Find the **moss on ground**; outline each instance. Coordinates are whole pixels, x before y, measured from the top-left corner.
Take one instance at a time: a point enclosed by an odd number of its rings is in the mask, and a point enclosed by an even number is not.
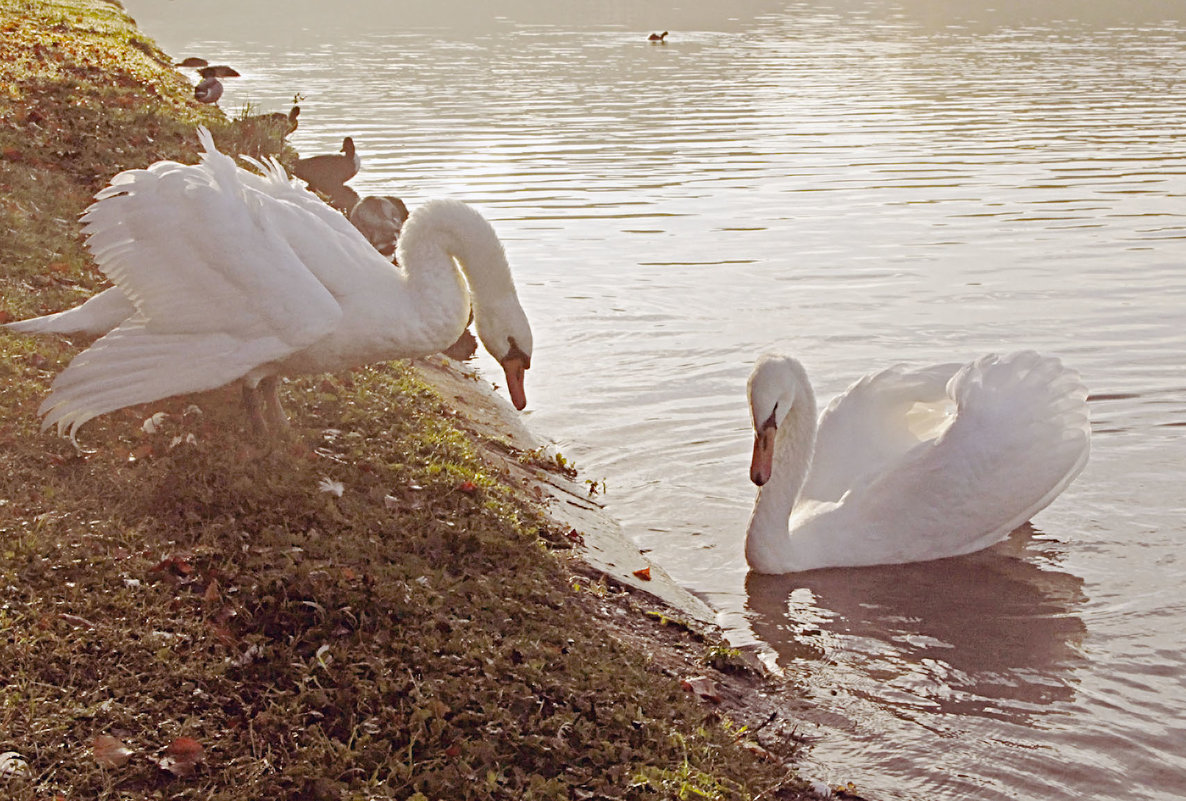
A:
[[[38,428],[36,406],[78,346],[59,339],[32,340],[0,332],[0,752],[16,752],[0,794],[9,799],[395,799],[796,798],[787,769],[760,749],[743,747],[735,724],[689,696],[676,678],[607,627],[604,593],[587,593],[549,545],[566,541],[454,424],[453,412],[403,363],[379,365],[340,376],[290,382],[285,389],[298,441],[268,448],[248,437],[233,389],[106,414],[84,429],[85,454]],[[197,122],[237,136],[218,111],[190,101],[190,86],[118,8],[100,0],[0,1],[0,315],[15,319],[72,305],[104,284],[84,249],[76,217],[113,173],[164,158],[193,160]],[[202,759],[189,761],[165,750],[189,742],[195,740]]]

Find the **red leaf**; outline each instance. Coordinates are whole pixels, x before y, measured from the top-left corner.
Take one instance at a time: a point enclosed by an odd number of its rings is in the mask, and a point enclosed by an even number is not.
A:
[[[169,556],[152,568],[150,572],[168,572],[178,577],[184,578],[190,575],[193,571],[193,567],[186,562],[183,558],[175,556]]]
[[[649,565],[648,567],[633,571],[633,575],[644,581],[651,581],[651,569]]]
[[[193,773],[197,765],[204,760],[204,748],[198,741],[187,737],[178,737],[173,740],[166,749],[164,755],[158,763],[162,769],[178,777],[184,777]]]
[[[472,495],[477,492],[478,488],[474,482],[468,480],[461,483],[458,488],[461,492]]]

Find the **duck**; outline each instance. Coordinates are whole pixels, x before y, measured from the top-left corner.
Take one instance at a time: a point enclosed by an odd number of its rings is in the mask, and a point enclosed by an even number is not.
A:
[[[759,357],[746,387],[755,437],[749,477],[759,488],[745,536],[745,558],[752,571],[763,574],[785,574],[829,567],[854,567],[918,562],[972,553],[996,544],[1052,502],[1079,475],[1090,455],[1090,428],[1086,390],[1078,374],[1056,358],[1031,351],[987,355],[966,363],[945,363],[917,369],[896,366],[862,377],[829,404],[817,424],[815,395],[803,364],[778,352]]]
[[[122,310],[131,312],[75,357],[55,379],[40,409],[43,430],[52,426],[75,443],[79,428],[95,417],[126,407],[241,382],[249,421],[258,432],[276,435],[289,426],[276,391],[284,376],[335,372],[376,362],[430,355],[457,341],[472,311],[479,340],[503,368],[512,404],[521,411],[527,404],[523,380],[533,352],[532,330],[518,298],[505,251],[493,227],[477,209],[456,199],[433,199],[419,206],[407,219],[397,248],[401,269],[376,251],[346,218],[294,183],[276,160],[249,161],[254,170],[244,169],[216,148],[208,129],[197,129],[203,154],[196,165],[165,161],[117,174],[82,216],[88,249],[114,286],[81,305],[51,318],[7,324],[15,332],[42,333],[67,325],[73,315],[105,316],[108,323]]]
[[[223,93],[224,88],[221,82],[215,77],[205,77],[195,86],[194,93],[195,99],[204,104],[211,104],[215,103],[219,100]]]
[[[397,241],[402,227],[409,215],[408,208],[402,199],[394,196],[368,196],[359,200],[350,210],[348,216],[349,220],[382,255],[390,257],[395,255]]]
[[[299,105],[294,104],[288,113],[275,112],[253,116],[248,119],[255,128],[276,133],[281,140],[298,129],[298,118],[301,112]]]
[[[346,136],[343,141],[339,154],[319,155],[295,160],[293,167],[293,174],[305,181],[310,189],[330,195],[334,188],[343,184],[356,175],[361,165],[360,158],[356,151],[352,137]]]
[[[653,32],[648,36],[648,40],[651,42],[665,43],[665,39],[668,35],[668,30],[661,33],[662,34]]]
[[[324,197],[329,205],[346,216],[362,199],[358,192],[346,184],[336,184],[317,191]]]
[[[241,77],[239,72],[233,68],[225,65],[213,65],[203,64],[197,70],[199,75],[203,78],[218,78]]]

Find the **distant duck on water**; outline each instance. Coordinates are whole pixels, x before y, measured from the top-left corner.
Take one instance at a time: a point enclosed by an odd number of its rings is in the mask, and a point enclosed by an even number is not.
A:
[[[649,42],[665,43],[665,39],[668,35],[668,31],[665,31],[660,34],[658,33],[651,33],[648,38]]]

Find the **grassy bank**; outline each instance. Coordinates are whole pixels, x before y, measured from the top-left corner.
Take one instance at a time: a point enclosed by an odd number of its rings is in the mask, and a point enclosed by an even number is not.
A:
[[[80,344],[0,332],[0,754],[0,797],[15,799],[392,799],[796,798],[795,783],[776,746],[754,746],[738,718],[683,689],[676,664],[729,668],[727,652],[677,629],[654,630],[635,601],[583,572],[567,551],[573,538],[555,527],[458,424],[456,413],[402,362],[289,383],[284,390],[299,444],[265,448],[246,435],[235,391],[214,392],[112,413],[86,426],[83,453],[37,427],[36,406]],[[197,122],[212,127],[224,148],[234,151],[246,132],[190,99],[192,88],[117,7],[101,0],[0,1],[0,318],[17,319],[70,306],[105,285],[84,247],[76,217],[113,173],[160,159],[194,160]]]

